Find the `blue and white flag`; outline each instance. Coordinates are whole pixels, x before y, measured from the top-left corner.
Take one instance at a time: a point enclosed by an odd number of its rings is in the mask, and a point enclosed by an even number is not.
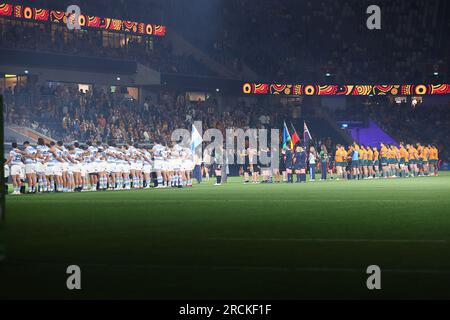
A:
[[[203,142],[203,140],[200,134],[195,126],[193,124],[192,128],[191,141],[191,150],[194,152],[197,147]]]

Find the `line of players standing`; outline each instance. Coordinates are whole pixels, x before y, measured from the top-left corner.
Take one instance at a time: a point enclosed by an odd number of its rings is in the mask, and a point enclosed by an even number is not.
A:
[[[151,149],[141,148],[136,145],[128,145],[118,146],[114,143],[105,144],[99,143],[94,145],[89,141],[84,146],[76,142],[66,147],[61,141],[46,143],[40,138],[36,147],[32,146],[29,142],[25,142],[21,150],[17,143],[13,143],[4,167],[6,177],[11,176],[13,187],[13,194],[18,195],[22,193],[26,180],[28,185],[28,193],[45,192],[62,192],[112,190],[149,189],[152,182],[156,188],[179,187],[192,187],[193,155],[190,149],[176,144],[171,148],[156,143]]]
[[[316,170],[320,168],[321,174],[320,180],[325,180],[329,177],[338,180],[342,179],[353,180],[406,177],[411,177],[437,175],[439,160],[439,152],[436,146],[430,144],[423,147],[421,143],[411,144],[389,145],[380,143],[380,148],[361,145],[354,143],[346,148],[342,145],[337,144],[334,157],[323,144],[317,152],[314,146],[307,148],[298,145],[294,149],[287,148],[283,149],[280,155],[280,167],[274,167],[263,165],[258,161],[253,160],[263,152],[267,152],[267,156],[270,157],[270,151],[264,150],[258,153],[255,149],[247,148],[242,154],[245,160],[244,164],[240,166],[240,174],[244,179],[244,183],[249,183],[251,178],[253,183],[259,183],[259,177],[262,176],[262,183],[281,182],[293,183],[296,176],[296,183],[306,183],[306,173],[310,173],[310,181],[315,181]]]

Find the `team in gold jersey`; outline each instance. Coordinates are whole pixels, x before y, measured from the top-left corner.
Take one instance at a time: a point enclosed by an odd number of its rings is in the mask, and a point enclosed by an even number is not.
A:
[[[399,146],[380,143],[380,148],[361,145],[354,143],[347,148],[341,145],[337,145],[334,157],[337,179],[363,179],[407,177],[411,177],[437,175],[439,158],[439,152],[436,146],[430,144],[423,146],[419,143],[406,145],[402,142]]]

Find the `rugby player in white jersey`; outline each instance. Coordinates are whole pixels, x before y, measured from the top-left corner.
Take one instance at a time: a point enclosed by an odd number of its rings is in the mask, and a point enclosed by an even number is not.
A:
[[[73,171],[73,167],[75,163],[75,162],[70,153],[70,149],[74,147],[72,146],[68,148],[67,148],[63,145],[60,147],[63,152],[63,158],[65,162],[64,166],[65,170],[63,171],[63,175],[64,191],[67,192],[74,192],[75,186]]]
[[[139,189],[140,173],[141,169],[139,160],[139,156],[137,152],[137,149],[133,146],[125,146],[125,156],[129,163],[131,180],[132,185],[133,189]]]
[[[80,147],[79,143],[76,141],[73,145],[73,149],[69,151],[70,155],[73,160],[73,168],[72,168],[75,186],[76,191],[81,191],[83,184],[81,173],[82,173],[83,154],[83,150]]]
[[[88,168],[89,181],[91,186],[91,191],[97,191],[98,177],[98,163],[97,161],[98,147],[97,147],[91,144],[93,143],[89,141],[87,143],[87,150],[90,154],[91,156],[91,160],[90,165]]]
[[[144,187],[144,176],[143,169],[144,161],[143,154],[140,149],[136,148],[139,146],[135,145],[134,147],[136,151],[135,152],[135,167],[138,187],[136,188],[143,189]]]
[[[107,156],[106,152],[107,146],[100,146],[102,145],[98,146],[98,150],[97,157],[95,161],[97,162],[97,168],[99,184],[99,189],[102,190],[106,190],[108,186],[108,167]]]
[[[124,178],[124,172],[125,168],[124,163],[124,153],[122,152],[122,148],[118,147],[116,151],[116,190],[123,190],[125,185]]]
[[[47,192],[48,190],[48,183],[46,173],[47,160],[49,153],[49,149],[45,142],[42,138],[38,138],[38,143],[36,147],[37,153],[36,157],[37,161],[35,167],[36,173],[38,180],[38,192]]]
[[[55,147],[55,143],[53,141],[48,145],[49,149],[49,154],[47,160],[46,175],[50,183],[49,186],[49,191],[52,192],[55,190],[55,182],[57,186],[57,191],[62,191],[62,172],[60,164],[64,161],[60,158],[59,153]]]
[[[28,185],[28,193],[35,193],[37,190],[36,166],[37,160],[37,151],[34,147],[33,148],[27,140],[23,144],[24,148],[23,155],[25,159],[24,158],[25,168],[25,174],[27,179]]]
[[[56,176],[55,179],[57,183],[57,192],[61,192],[65,191],[64,186],[66,185],[65,178],[67,177],[68,165],[68,164],[64,158],[63,150],[62,148],[63,144],[62,141],[58,141],[54,146],[55,150],[55,152],[58,158],[61,159],[57,165],[57,169],[61,172],[61,176]]]
[[[192,187],[193,171],[195,166],[194,159],[194,155],[191,149],[189,148],[184,147],[181,152],[182,166],[182,173],[184,177],[184,182],[186,187]]]
[[[183,178],[181,172],[181,168],[182,162],[181,155],[182,147],[178,144],[174,144],[170,152],[170,156],[169,163],[171,170],[171,186],[174,187],[179,187],[179,188],[183,187]]]
[[[123,188],[121,189],[129,190],[131,189],[130,178],[130,161],[127,155],[128,150],[128,146],[124,145],[119,152],[119,159],[121,172],[123,181],[122,184]]]
[[[143,155],[141,151],[137,148],[138,146],[137,145],[133,146],[133,147],[135,151],[135,157],[134,162],[136,178],[137,187],[135,188],[141,189],[144,187],[144,183],[143,166],[144,165],[143,160]],[[133,183],[133,188],[134,186],[134,181]]]
[[[9,153],[7,160],[5,164],[10,166],[10,174],[12,178],[13,188],[13,195],[20,195],[21,181],[21,175],[24,168],[24,165],[22,161],[23,154],[21,150],[19,150],[16,142],[12,142],[12,149]]]
[[[91,191],[91,174],[94,173],[93,162],[93,157],[91,153],[88,149],[88,148],[87,144],[81,148],[83,150],[82,157],[81,174],[82,184],[83,186],[81,191],[84,192]]]
[[[157,176],[157,184],[156,188],[163,188],[165,187],[164,180],[163,171],[164,173],[164,164],[165,160],[164,157],[165,151],[165,147],[158,143],[154,145],[152,149],[154,158],[154,162],[153,169]]]
[[[170,161],[171,153],[171,151],[166,142],[166,144],[162,152],[163,158],[163,168],[162,172],[163,178],[163,183],[166,187],[170,187],[171,185],[172,173],[172,169]]]
[[[74,188],[73,170],[73,160],[70,155],[69,151],[64,145],[62,141],[57,141],[56,146],[57,152],[59,156],[63,161],[60,165],[62,169],[62,176],[63,192],[73,192]]]
[[[151,173],[153,169],[153,165],[152,156],[150,151],[146,149],[141,149],[142,156],[143,162],[143,177],[144,181],[145,189],[150,189],[151,179]]]
[[[113,142],[110,142],[108,147],[105,152],[107,158],[109,178],[108,189],[113,191],[116,187],[116,177],[117,173],[116,166],[117,159],[116,158],[116,153],[117,151]]]

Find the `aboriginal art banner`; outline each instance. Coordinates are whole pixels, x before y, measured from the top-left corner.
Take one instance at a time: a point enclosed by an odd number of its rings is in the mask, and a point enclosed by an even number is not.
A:
[[[401,85],[397,84],[393,85],[315,85],[307,84],[303,85],[297,84],[279,84],[245,83],[242,88],[244,94],[269,95],[303,96],[303,95],[334,96],[339,96],[343,95],[352,96],[368,96],[375,95],[379,96],[386,95],[402,96],[417,95],[443,95],[450,94],[450,84],[405,84]]]
[[[129,33],[137,35],[158,36],[163,37],[166,33],[166,27],[162,25],[130,21],[111,18],[98,17],[80,13],[78,20],[81,28],[92,28],[125,33]],[[28,6],[4,3],[0,3],[0,16],[8,17],[27,21],[44,22],[49,22],[57,24],[67,24],[67,15],[65,11],[61,11],[48,9],[41,9]]]

